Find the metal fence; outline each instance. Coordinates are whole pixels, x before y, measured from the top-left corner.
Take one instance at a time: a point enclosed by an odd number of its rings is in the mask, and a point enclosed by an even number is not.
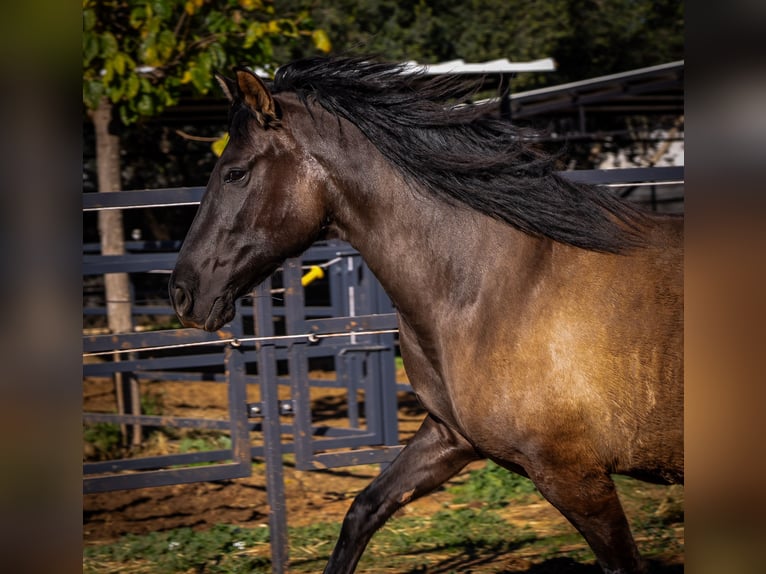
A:
[[[84,492],[93,492],[250,476],[253,457],[265,460],[274,571],[282,571],[286,562],[287,537],[281,455],[293,452],[297,469],[327,468],[390,461],[399,450],[396,393],[407,386],[396,384],[394,363],[396,319],[386,295],[356,251],[339,241],[315,245],[300,258],[288,260],[277,277],[279,285],[270,280],[259,287],[248,302],[238,304],[238,316],[222,330],[212,334],[192,329],[86,336],[82,344],[87,361],[83,366],[84,378],[108,377],[120,371],[138,379],[221,382],[227,384],[229,414],[227,420],[123,413],[83,413],[84,422],[226,431],[231,440],[231,448],[208,451],[96,462],[84,464]],[[318,386],[346,389],[349,427],[326,426],[312,420],[310,390]],[[302,278],[313,273],[323,268],[326,301],[319,305],[307,306]],[[124,256],[128,268],[158,271],[172,268],[173,257]],[[329,359],[336,379],[312,379],[309,375],[310,360]],[[104,260],[104,267],[92,258],[84,269],[89,274],[115,268],[115,260]],[[258,385],[260,401],[247,403],[247,385]],[[289,399],[280,399],[279,387],[289,389]],[[359,395],[364,399],[364,416],[360,416]],[[155,306],[151,311],[159,314],[167,310]],[[152,264],[139,266],[134,259]],[[137,306],[134,313],[147,311]]]
[[[85,424],[104,423],[135,427],[165,427],[214,430],[227,433],[231,447],[206,451],[84,463],[84,493],[250,476],[253,458],[265,461],[273,572],[284,572],[287,564],[287,520],[284,497],[283,454],[293,453],[297,469],[304,470],[389,462],[402,448],[399,444],[397,393],[410,387],[395,381],[396,317],[387,296],[358,253],[342,241],[319,242],[300,257],[288,260],[281,270],[238,305],[237,317],[217,333],[180,329],[114,334],[86,335],[83,339],[83,381],[123,374],[135,380],[185,381],[227,385],[228,418],[218,419],[142,414],[136,404],[122,412],[84,412]],[[623,195],[634,194],[657,209],[683,210],[683,167],[565,173],[576,180],[621,185]],[[84,246],[83,277],[91,277],[113,272],[168,274],[173,268],[180,242],[130,242],[128,255],[100,256],[96,246]],[[194,204],[201,199],[202,187],[83,195],[83,209],[90,210]],[[311,389],[319,386],[345,389],[349,426],[327,426],[312,416]],[[168,301],[134,305],[134,315],[169,316],[173,314]],[[309,364],[327,360],[335,374],[335,379],[312,379]],[[105,313],[104,306],[85,304],[84,316]],[[259,401],[247,402],[248,385],[259,388]],[[359,397],[364,399],[364,415],[360,414]]]

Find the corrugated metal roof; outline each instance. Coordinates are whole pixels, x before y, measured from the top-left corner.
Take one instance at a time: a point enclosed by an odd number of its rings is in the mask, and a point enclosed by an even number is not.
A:
[[[585,108],[590,112],[595,111],[633,113],[641,112],[658,113],[683,113],[684,85],[684,60],[679,61],[538,89],[510,94],[512,117],[517,118],[542,114],[575,112],[581,108]]]

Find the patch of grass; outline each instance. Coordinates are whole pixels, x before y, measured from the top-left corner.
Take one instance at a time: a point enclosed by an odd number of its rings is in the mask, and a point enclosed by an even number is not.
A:
[[[252,554],[251,548],[268,543],[268,530],[264,528],[248,529],[225,525],[217,525],[208,530],[196,532],[189,528],[182,528],[169,531],[144,535],[126,535],[114,544],[84,548],[83,572],[91,574],[113,572],[137,574],[144,573],[168,574],[192,570],[212,574],[231,574],[239,572],[268,571],[269,558]]]
[[[505,507],[512,501],[526,501],[535,496],[540,496],[531,480],[509,471],[488,460],[483,468],[471,471],[468,478],[464,483],[452,486],[448,490],[454,497],[455,502],[463,503],[482,502],[489,508],[495,509]]]
[[[109,460],[117,457],[121,452],[121,445],[122,437],[119,425],[112,423],[94,423],[83,425],[83,439],[86,446],[85,453],[86,460]]]
[[[419,516],[406,516],[391,519],[374,535],[360,562],[360,569],[372,571],[401,567],[409,569],[432,561],[434,554],[446,554],[475,555],[485,552],[503,554],[527,544],[536,538],[530,530],[514,528],[493,510],[483,509],[462,508],[440,511],[429,517]],[[291,529],[290,537],[291,572],[310,572],[321,570],[333,547],[340,529],[340,524],[322,524],[307,528]]]
[[[684,554],[683,542],[674,531],[676,527],[683,528],[684,516],[684,488],[680,485],[665,486],[646,483],[625,476],[613,476],[616,486],[630,522],[632,531],[643,553],[647,557]]]
[[[529,545],[529,549],[530,553],[536,554],[539,560],[544,561],[565,556],[570,559],[580,563],[587,563],[595,561],[595,556],[590,548],[584,539],[579,533],[574,531],[564,533],[548,535],[531,541]]]
[[[162,415],[163,403],[162,396],[158,394],[141,394],[141,413],[145,415]]]
[[[231,448],[231,439],[228,435],[217,432],[212,432],[196,431],[182,437],[179,443],[179,449],[180,453],[201,452],[212,450],[227,449]]]
[[[473,547],[496,547],[500,544],[504,544],[509,540],[529,540],[529,533],[521,533],[493,511],[485,509],[459,508],[461,509],[440,511],[429,517],[407,517],[393,520],[383,527],[374,539],[377,546],[383,546],[387,552],[406,553],[416,550],[433,550],[468,546]]]

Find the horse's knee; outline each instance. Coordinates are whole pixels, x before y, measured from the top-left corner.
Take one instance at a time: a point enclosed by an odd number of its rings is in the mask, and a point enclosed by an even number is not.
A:
[[[352,531],[359,531],[371,527],[376,528],[386,520],[395,510],[393,501],[383,496],[373,488],[368,487],[358,494],[352,503],[345,517],[344,522]]]

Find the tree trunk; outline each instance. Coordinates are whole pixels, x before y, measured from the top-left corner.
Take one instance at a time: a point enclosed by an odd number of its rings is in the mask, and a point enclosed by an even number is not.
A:
[[[109,131],[113,110],[111,103],[104,97],[97,109],[89,112],[95,128],[96,148],[97,176],[99,192],[108,192],[119,191],[121,187],[120,166],[120,144],[119,137]],[[132,300],[128,273],[110,273],[104,275],[108,327],[112,333],[126,333],[133,331],[132,314]],[[102,210],[97,213],[102,255],[125,255],[124,227],[121,210]],[[128,373],[116,373],[115,382],[118,406],[118,410],[122,415],[129,404],[128,412],[140,415],[140,397],[135,379]],[[132,445],[141,443],[141,426],[133,425]],[[122,424],[123,440],[127,439],[127,428]],[[119,355],[114,355],[117,361]]]

